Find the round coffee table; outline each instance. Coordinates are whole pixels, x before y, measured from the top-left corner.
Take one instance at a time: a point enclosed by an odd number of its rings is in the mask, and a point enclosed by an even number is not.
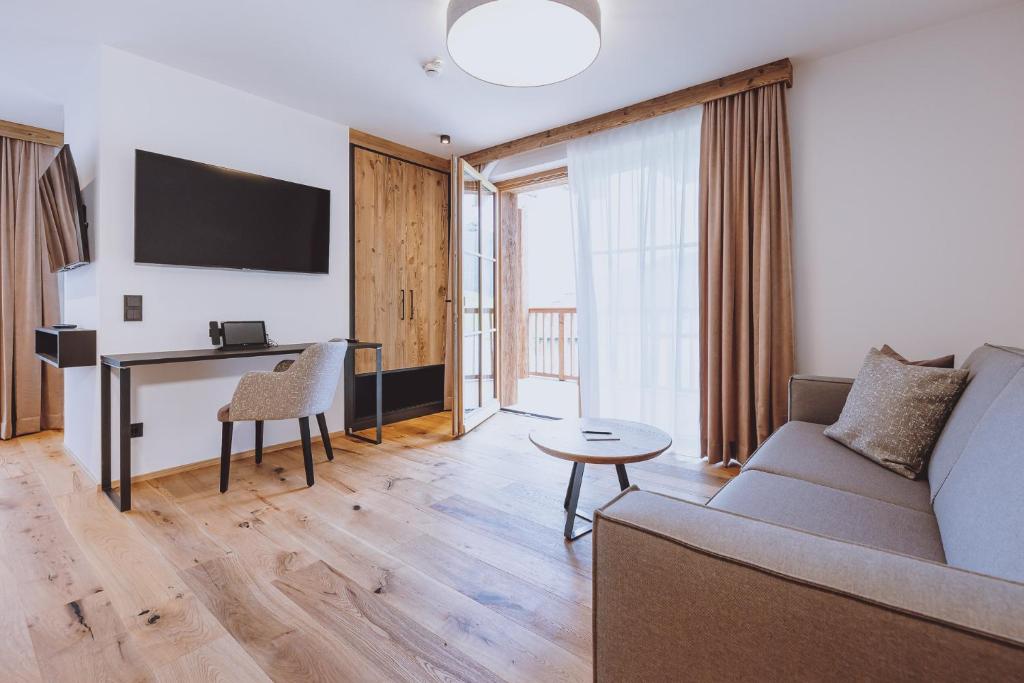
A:
[[[572,541],[592,531],[591,527],[575,533],[574,529],[576,516],[589,522],[589,518],[576,514],[585,464],[598,464],[615,465],[621,489],[624,490],[630,486],[624,465],[653,459],[672,446],[672,439],[668,434],[657,428],[640,423],[622,420],[590,418],[575,420],[563,420],[533,431],[530,435],[531,442],[543,452],[557,458],[573,462],[572,471],[566,493],[564,505],[566,516],[564,535],[567,540]],[[593,435],[607,440],[588,440],[584,435],[584,430],[592,432],[611,432],[607,435],[599,434]]]

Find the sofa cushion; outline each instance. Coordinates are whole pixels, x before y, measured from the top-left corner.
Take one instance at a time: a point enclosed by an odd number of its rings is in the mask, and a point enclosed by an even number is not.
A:
[[[934,507],[947,557],[951,565],[1024,583],[1024,371],[1020,369],[992,403],[974,429],[966,445],[935,498]]]
[[[962,367],[970,371],[970,379],[933,449],[928,468],[928,478],[932,500],[934,500],[944,481],[966,445],[975,427],[992,402],[1024,365],[1024,351],[987,344],[973,351]]]
[[[708,503],[709,507],[845,541],[861,544],[937,562],[944,562],[944,552],[934,515],[875,499],[797,479],[749,469],[731,481]]]
[[[803,422],[789,422],[777,431],[752,457],[743,470],[754,470],[801,479],[813,483],[862,495],[931,514],[931,503],[928,484],[923,480],[910,480],[881,467],[824,435],[825,425]]]
[[[948,369],[906,365],[871,348],[857,376],[838,421],[825,430],[825,434],[882,466],[910,479],[916,479],[925,468],[927,459],[968,379],[969,371],[962,369]]]

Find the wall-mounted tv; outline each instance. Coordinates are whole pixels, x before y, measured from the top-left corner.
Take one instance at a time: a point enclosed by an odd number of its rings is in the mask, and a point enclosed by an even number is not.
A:
[[[135,228],[134,245],[135,263],[309,273],[327,273],[329,265],[330,215],[330,191],[136,149],[135,170]]]

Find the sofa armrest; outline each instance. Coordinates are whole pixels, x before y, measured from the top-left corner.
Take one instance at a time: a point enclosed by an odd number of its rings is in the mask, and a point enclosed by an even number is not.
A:
[[[790,378],[789,387],[789,420],[826,424],[832,424],[838,420],[853,383],[853,379],[846,378],[804,375],[795,375]]]
[[[633,488],[597,512],[595,520],[593,583],[593,632],[595,681],[725,680],[1019,680],[1024,668],[1024,585],[923,560],[819,536]]]

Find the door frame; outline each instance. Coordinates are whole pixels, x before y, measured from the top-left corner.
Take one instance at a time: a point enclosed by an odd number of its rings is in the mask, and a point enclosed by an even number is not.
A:
[[[449,206],[451,225],[449,244],[452,256],[450,268],[452,287],[451,298],[452,324],[452,433],[455,438],[466,434],[500,410],[500,374],[501,354],[500,343],[502,324],[500,312],[502,257],[500,238],[500,198],[498,188],[472,166],[459,157],[453,157],[451,177],[452,183],[452,200]],[[464,390],[463,339],[463,248],[462,201],[464,194],[464,179],[467,174],[494,194],[493,217],[495,265],[494,282],[494,311],[495,329],[493,350],[494,358],[493,367],[495,387],[495,398],[492,404],[482,405],[467,421],[464,410]],[[479,219],[483,216],[483,202],[478,200]],[[481,381],[483,366],[481,358]]]

